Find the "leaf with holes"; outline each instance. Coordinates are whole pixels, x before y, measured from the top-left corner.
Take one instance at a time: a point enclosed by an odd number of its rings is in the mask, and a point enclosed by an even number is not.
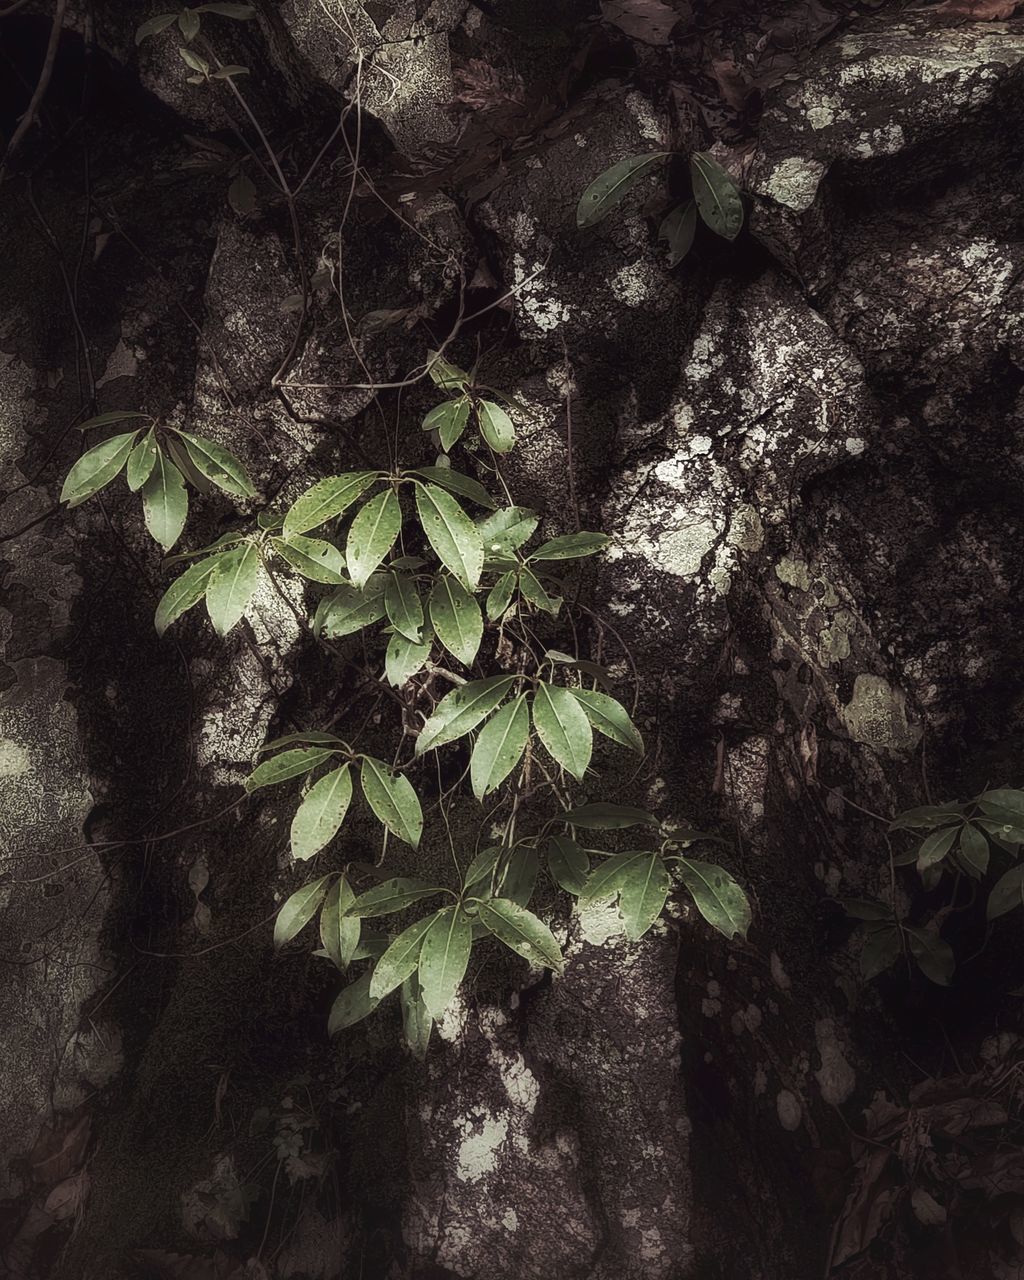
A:
[[[514,446],[516,441],[515,428],[506,411],[499,405],[491,401],[483,400],[477,406],[477,418],[481,435],[488,446],[496,453],[502,454],[510,451]]]
[[[441,888],[420,879],[397,877],[382,882],[358,897],[346,909],[347,914],[364,918],[376,917],[401,911],[419,901],[443,892]]]
[[[597,866],[591,871],[579,895],[579,904],[581,909],[589,906],[596,902],[616,898],[620,892],[621,884],[632,868],[647,859],[650,854],[635,852],[628,852],[620,854],[613,855]]]
[[[577,807],[562,814],[560,820],[572,825],[591,830],[617,830],[639,825],[646,825],[658,828],[658,819],[648,812],[638,808],[603,802],[596,802]]]
[[[590,721],[580,704],[566,688],[539,681],[533,700],[533,723],[541,741],[558,764],[568,771],[581,782],[591,761],[593,737]]]
[[[671,878],[663,860],[658,854],[652,853],[631,864],[619,881],[619,909],[624,921],[627,938],[635,942],[646,933],[660,916],[671,888]]]
[[[469,380],[469,374],[445,359],[438,353],[431,352],[428,356],[429,363],[428,368],[429,375],[434,384],[445,390],[461,390]]]
[[[603,533],[589,532],[581,532],[554,538],[544,543],[527,558],[531,561],[561,561],[582,558],[595,554],[606,548],[610,541],[609,537]]]
[[[154,429],[152,427],[142,439],[134,445],[128,459],[126,477],[129,489],[136,493],[145,483],[154,469],[158,451]]]
[[[214,628],[219,635],[225,636],[242,616],[258,585],[260,561],[257,548],[250,542],[220,555],[206,592],[207,609]]]
[[[955,957],[951,947],[933,930],[905,926],[910,952],[921,971],[928,979],[938,985],[948,986],[955,970]]]
[[[403,775],[393,773],[382,761],[365,755],[361,762],[360,779],[364,796],[377,818],[395,836],[414,848],[418,847],[423,825],[423,815],[419,800],[409,780]]]
[[[479,903],[478,912],[480,920],[493,936],[533,965],[552,969],[558,972],[563,968],[564,960],[558,944],[550,930],[538,917],[519,904],[506,898],[488,898]]]
[[[438,1019],[451,1004],[466,972],[472,943],[471,923],[459,906],[451,906],[442,909],[437,913],[424,937],[419,955],[418,976],[424,1002],[429,1014]]]
[[[693,200],[676,206],[665,216],[660,225],[657,239],[667,242],[667,265],[671,269],[678,265],[691,249],[695,235],[697,220],[697,207]]]
[[[335,753],[332,748],[319,746],[294,748],[278,754],[258,765],[245,781],[245,790],[250,793],[265,786],[275,785],[305,774],[331,758]]]
[[[319,908],[325,896],[330,877],[325,876],[304,886],[291,895],[280,908],[275,921],[274,932],[274,947],[279,949],[298,934],[313,917]]]
[[[315,783],[304,798],[292,821],[290,835],[292,855],[299,860],[308,860],[328,844],[340,828],[350,804],[353,787],[349,764],[347,764],[333,770]]]
[[[458,399],[445,402],[431,410],[425,417],[421,428],[426,431],[437,430],[442,448],[447,454],[462,436],[468,423],[471,407],[469,399],[464,396]]]
[[[415,749],[417,756],[455,740],[474,729],[498,707],[515,683],[515,677],[499,676],[470,682],[453,690],[440,701],[425,724],[417,740]]]
[[[942,861],[955,843],[960,827],[949,827],[944,829],[934,832],[924,840],[918,850],[917,857],[917,869],[921,873]]]
[[[422,943],[425,935],[440,913],[436,912],[419,920],[399,934],[377,962],[370,985],[370,994],[376,998],[383,998],[400,985],[417,970]]]
[[[415,475],[427,480],[452,492],[488,508],[494,508],[495,504],[487,490],[477,481],[449,467],[435,466],[426,466],[417,469]]]
[[[485,548],[485,555],[506,557],[523,545],[534,534],[540,518],[533,512],[525,508],[515,506],[499,509],[476,523]]]
[[[349,585],[342,585],[318,607],[314,630],[328,638],[339,638],[352,634],[382,619],[386,611],[385,598],[386,574],[373,574],[361,590]]]
[[[561,604],[561,598],[549,595],[535,574],[528,568],[524,566],[521,570],[519,576],[519,586],[523,597],[537,608],[554,616],[558,614]]]
[[[409,575],[390,571],[385,578],[385,606],[388,619],[396,630],[409,641],[419,644],[423,638],[421,633],[424,621],[423,607],[413,579]]]
[[[471,781],[474,793],[479,801],[497,787],[517,765],[525,750],[529,735],[529,713],[525,696],[522,694],[500,709],[488,722],[479,735],[471,757]]]
[[[211,440],[182,431],[176,432],[184,442],[188,454],[196,468],[212,483],[229,495],[241,498],[250,498],[256,496],[256,491],[244,466],[233,453]]]
[[[474,590],[478,584],[483,562],[483,546],[478,530],[453,497],[436,485],[416,483],[416,503],[421,523],[428,540],[441,561],[467,590]]]
[[[181,535],[188,513],[188,497],[183,478],[179,470],[165,455],[161,449],[157,448],[154,465],[148,478],[142,487],[143,509],[146,526],[151,535],[165,551],[169,551]]]
[[[1003,874],[992,888],[987,905],[987,919],[993,920],[1024,904],[1024,864],[1020,864]]]
[[[479,605],[473,594],[467,591],[456,578],[442,574],[435,583],[429,599],[430,620],[437,638],[452,655],[466,666],[470,666],[476,657],[483,635],[483,621]]]
[[[294,535],[288,538],[271,538],[271,546],[297,573],[309,580],[329,585],[339,585],[348,582],[341,552],[334,546],[323,539]]]
[[[67,503],[69,508],[74,508],[101,490],[118,475],[127,462],[139,432],[135,430],[109,439],[87,451],[73,466],[65,479],[59,500]]]
[[[359,945],[361,930],[361,921],[359,917],[346,914],[348,908],[355,900],[355,896],[345,876],[339,876],[330,887],[326,893],[321,911],[319,925],[320,935],[325,951],[339,971],[345,971],[351,962]]]
[[[144,22],[135,31],[135,43],[137,47],[151,36],[159,33],[175,23],[178,16],[176,12],[159,14]]]
[[[702,219],[717,234],[731,241],[737,236],[743,224],[743,208],[739,190],[730,175],[706,152],[696,152],[691,156],[690,167],[696,205]]]
[[[346,544],[346,562],[353,585],[361,589],[392,548],[401,528],[402,518],[398,498],[393,489],[389,488],[366,503],[355,517],[350,527]]]
[[[728,872],[714,864],[682,858],[678,861],[680,874],[702,916],[727,939],[738,934],[745,939],[751,921],[750,906],[744,891]]]
[[[545,846],[549,874],[556,885],[575,896],[582,893],[590,872],[590,860],[586,852],[574,841],[567,837],[550,837]]]
[[[328,1025],[328,1032],[331,1036],[355,1024],[371,1014],[379,1004],[379,1000],[372,997],[369,991],[373,971],[364,974],[353,983],[343,989],[336,999],[329,1014]]]
[[[203,598],[221,556],[217,555],[195,563],[183,572],[167,589],[158,603],[154,621],[157,634],[162,637],[169,626]]]
[[[972,824],[968,823],[961,827],[957,860],[967,873],[976,879],[980,879],[987,871],[990,859],[989,844],[983,832]]]
[[[434,1022],[423,1000],[418,976],[414,974],[402,984],[400,995],[404,1038],[414,1058],[418,1061],[425,1061]]]
[[[626,711],[618,701],[603,693],[591,690],[573,688],[568,691],[578,701],[592,726],[604,736],[642,755],[644,751],[642,738]]]
[[[594,226],[622,201],[641,179],[670,157],[670,152],[657,152],[633,156],[615,164],[598,176],[585,190],[578,203],[576,215],[577,227],[582,228]]]
[[[497,621],[501,619],[508,609],[515,589],[516,577],[515,573],[507,572],[500,577],[488,594],[485,605],[487,616],[490,621]]]
[[[375,470],[345,473],[323,479],[304,492],[291,507],[285,517],[283,531],[286,537],[315,528],[338,516],[348,509],[380,475]]]
[[[399,688],[406,684],[412,676],[422,669],[431,652],[432,642],[429,638],[420,643],[414,643],[404,636],[396,632],[390,636],[385,656],[385,675],[392,688]]]

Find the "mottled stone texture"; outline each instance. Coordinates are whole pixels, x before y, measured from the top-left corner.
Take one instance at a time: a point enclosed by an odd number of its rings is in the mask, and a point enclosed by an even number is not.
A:
[[[747,171],[751,228],[731,250],[711,242],[669,274],[636,198],[592,232],[576,231],[573,207],[589,180],[626,154],[690,144],[645,74],[626,90],[603,63],[565,109],[538,110],[528,146],[481,140],[480,161],[448,164],[470,122],[448,109],[470,58],[500,66],[507,99],[562,74],[573,6],[491,5],[260,0],[258,29],[215,28],[254,69],[254,99],[278,142],[309,163],[359,89],[363,115],[344,135],[404,219],[398,222],[351,173],[352,156],[336,138],[300,201],[308,273],[344,254],[348,311],[401,313],[365,329],[356,360],[333,293],[316,291],[283,395],[271,390],[295,326],[296,252],[285,211],[264,183],[247,219],[224,203],[228,176],[194,177],[186,137],[227,127],[230,102],[185,85],[172,45],[132,46],[133,14],[99,4],[97,28],[109,90],[89,125],[91,207],[69,150],[0,207],[5,306],[0,326],[0,440],[5,464],[0,547],[0,915],[0,1221],[12,1280],[230,1276],[441,1280],[804,1280],[824,1274],[862,1106],[1015,1022],[990,999],[863,984],[834,898],[875,894],[889,878],[883,828],[867,816],[1021,777],[1021,160],[1024,20],[973,25],[884,11],[842,26],[767,98],[751,152],[718,155]],[[313,652],[289,601],[266,589],[225,643],[192,617],[158,643],[150,615],[167,576],[124,488],[69,514],[54,508],[61,478],[80,449],[76,420],[90,376],[104,409],[141,407],[230,444],[259,477],[265,496],[287,502],[319,475],[384,456],[380,420],[361,381],[400,381],[460,313],[459,272],[470,277],[469,311],[501,300],[454,352],[515,396],[524,421],[509,473],[555,534],[568,526],[568,467],[585,522],[614,538],[594,583],[604,654],[627,694],[634,661],[652,764],[620,795],[730,834],[729,865],[750,888],[756,919],[749,944],[726,946],[680,907],[638,945],[542,897],[569,956],[560,979],[490,963],[467,986],[422,1066],[407,1059],[385,1014],[329,1044],[323,1026],[335,987],[321,960],[271,956],[266,921],[300,874],[287,859],[288,799],[227,808],[267,732],[343,711],[354,686]],[[196,499],[194,546],[231,526],[231,503]],[[418,419],[434,400],[417,384],[401,400],[410,454],[426,458]],[[1020,958],[996,949],[980,980],[986,993],[1021,983]],[[602,757],[591,793],[607,795],[622,766]],[[909,1253],[870,1274],[905,1276]],[[346,857],[371,857],[357,832]]]

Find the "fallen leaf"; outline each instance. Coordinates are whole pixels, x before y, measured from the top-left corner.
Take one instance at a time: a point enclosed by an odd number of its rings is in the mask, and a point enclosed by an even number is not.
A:
[[[29,1158],[34,1181],[46,1185],[57,1183],[70,1175],[82,1162],[89,1139],[91,1124],[91,1117],[83,1116],[76,1121],[58,1121],[51,1125],[44,1126]]]
[[[44,1204],[44,1210],[52,1216],[55,1221],[60,1221],[77,1215],[82,1209],[89,1194],[91,1183],[89,1175],[84,1169],[57,1184],[50,1192]]]
[[[601,0],[602,15],[605,21],[621,30],[629,37],[644,43],[656,46],[668,44],[671,31],[679,20],[679,15],[662,0]]]

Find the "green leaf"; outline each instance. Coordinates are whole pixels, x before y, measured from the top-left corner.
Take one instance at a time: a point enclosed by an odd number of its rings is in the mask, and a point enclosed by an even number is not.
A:
[[[992,888],[987,905],[987,919],[993,920],[1024,904],[1024,864],[1019,864],[1002,875]]]
[[[650,929],[661,914],[671,888],[671,878],[663,860],[657,853],[651,853],[629,864],[619,880],[619,910],[624,919],[627,938],[635,942]]]
[[[211,440],[182,431],[177,432],[185,443],[185,447],[194,465],[206,478],[229,495],[242,498],[250,498],[256,496],[256,491],[244,466],[234,454]]]
[[[160,33],[176,21],[177,13],[173,12],[158,15],[144,22],[135,31],[135,45],[138,46],[149,37]]]
[[[510,853],[498,886],[500,895],[524,907],[528,905],[533,893],[540,870],[540,863],[536,849],[530,845],[519,845]]]
[[[464,895],[477,897],[492,896],[496,869],[506,852],[506,846],[497,845],[485,849],[476,855],[464,873],[463,882]]]
[[[414,474],[453,493],[466,498],[488,508],[494,508],[495,504],[489,493],[478,481],[448,467],[436,466],[425,466],[416,469]]]
[[[474,793],[479,801],[499,785],[517,765],[525,750],[529,735],[529,715],[525,695],[521,694],[496,713],[483,728],[478,738],[471,757],[471,781]]]
[[[425,431],[434,430],[438,432],[442,449],[447,453],[462,436],[468,422],[471,406],[467,397],[463,396],[458,399],[445,402],[431,410],[424,419],[422,426]]]
[[[454,689],[441,700],[424,726],[416,742],[415,751],[417,756],[457,739],[475,728],[498,707],[515,683],[516,677],[500,676],[470,682]]]
[[[434,384],[445,390],[461,390],[469,379],[469,374],[448,361],[438,354],[431,352],[428,356],[429,364],[428,369],[429,375]]]
[[[729,240],[736,238],[743,224],[743,207],[738,188],[727,172],[707,152],[696,152],[691,156],[690,167],[696,205],[702,219],[717,234]]]
[[[1013,812],[1017,817],[1019,826],[1024,826],[1024,791],[1008,788],[1000,788],[985,791],[978,799],[978,804],[984,812],[995,812],[1000,815]]]
[[[305,747],[289,750],[274,756],[258,765],[245,781],[245,790],[250,793],[265,786],[275,785],[302,775],[317,767],[332,757],[335,753],[334,749],[323,747]]]
[[[519,583],[521,595],[536,607],[554,616],[558,613],[561,603],[560,598],[550,596],[546,591],[534,573],[528,568],[524,566],[521,570],[519,576]]]
[[[258,756],[279,750],[283,747],[296,743],[310,745],[339,747],[343,745],[340,739],[334,734],[321,731],[300,731],[281,736],[262,745],[257,752]]]
[[[194,9],[186,8],[178,13],[178,24],[182,34],[186,41],[191,41],[200,31],[200,18]]]
[[[532,536],[539,522],[539,517],[533,512],[525,508],[515,506],[499,509],[476,523],[483,542],[486,556],[498,555],[507,556],[520,547]]]
[[[587,532],[581,532],[560,536],[546,542],[527,558],[531,561],[561,561],[586,557],[602,551],[610,542],[610,538],[603,533]]]
[[[478,584],[483,562],[483,547],[478,530],[456,501],[437,485],[416,483],[416,505],[422,525],[428,540],[442,562],[467,590],[474,590]]]
[[[304,798],[292,821],[290,833],[292,855],[297,859],[307,861],[331,841],[343,822],[351,800],[353,788],[349,764],[333,770],[315,783]]]
[[[954,802],[941,806],[924,806],[901,812],[890,824],[889,831],[904,829],[928,829],[948,824],[953,818],[962,814],[962,807]]]
[[[624,877],[629,873],[631,867],[644,861],[649,855],[644,853],[629,852],[611,856],[591,871],[579,896],[579,905],[581,909],[585,908],[596,902],[617,897]]]
[[[678,862],[680,874],[702,916],[727,939],[737,934],[745,938],[751,922],[750,906],[743,890],[727,871],[714,864],[682,858]]]
[[[293,569],[308,580],[331,585],[343,584],[347,582],[342,555],[337,548],[323,539],[294,535],[286,539],[275,537],[271,539],[271,546]]]
[[[199,492],[205,495],[209,495],[215,491],[215,486],[195,467],[182,441],[172,435],[165,435],[162,442],[162,446],[169,455],[174,464],[182,474],[187,482]]]
[[[433,1025],[433,1020],[423,1001],[421,989],[417,975],[413,975],[402,984],[400,995],[403,1025],[403,1033],[406,1043],[416,1060],[423,1061],[426,1057]]]
[[[229,185],[227,192],[227,200],[232,210],[241,217],[246,217],[254,212],[256,207],[257,187],[244,171],[238,174]],[[220,70],[212,78],[222,78]],[[301,294],[299,300],[301,307]]]
[[[672,209],[661,222],[658,233],[658,238],[667,242],[668,248],[668,266],[671,270],[680,263],[692,247],[697,223],[697,210],[695,202],[691,200]]]
[[[558,764],[569,771],[579,781],[583,780],[592,755],[593,737],[590,721],[581,706],[568,689],[539,681],[533,700],[533,722],[541,741]]]
[[[126,463],[139,432],[137,430],[112,437],[89,450],[73,465],[64,482],[59,500],[67,503],[69,508],[76,507],[102,489],[118,475]]]
[[[441,912],[435,912],[417,921],[398,935],[381,957],[374,969],[370,987],[370,995],[380,1000],[401,984],[417,970],[421,948],[425,935]]]
[[[318,632],[328,638],[339,638],[356,632],[378,621],[385,616],[385,574],[374,574],[362,590],[346,585],[339,586],[318,608],[317,625]]]
[[[861,974],[865,980],[871,980],[890,967],[898,958],[901,952],[900,933],[899,927],[892,923],[889,927],[876,929],[866,933],[864,943],[859,956],[859,965]]]
[[[328,1034],[333,1035],[355,1024],[371,1014],[380,1002],[369,995],[369,990],[372,975],[371,971],[364,974],[353,983],[343,989],[336,999],[329,1014],[328,1025]]]
[[[959,827],[949,827],[941,830],[934,832],[926,838],[918,849],[917,862],[917,868],[920,873],[928,868],[941,862],[952,847],[957,838]]]
[[[151,415],[138,411],[112,410],[92,417],[80,423],[78,429],[83,432],[99,427],[122,421],[142,418],[152,421]]]
[[[260,562],[258,550],[253,544],[247,543],[240,547],[223,553],[219,557],[206,592],[207,609],[215,630],[221,636],[226,635],[242,616],[258,584]]]
[[[324,876],[303,886],[289,897],[278,911],[274,927],[274,949],[279,949],[298,934],[313,917],[323,901],[331,876]]]
[[[644,751],[642,738],[622,705],[616,700],[601,692],[584,689],[571,688],[569,692],[579,702],[592,726],[599,732],[612,740],[633,750],[642,755]]]
[[[989,844],[984,834],[979,828],[971,824],[965,824],[960,830],[959,851],[958,860],[967,872],[975,878],[981,878],[987,871],[990,858]]]
[[[629,192],[635,185],[657,165],[669,158],[670,152],[657,152],[629,157],[606,170],[586,188],[577,206],[576,221],[579,228],[591,227],[601,221]]]
[[[905,926],[910,951],[922,973],[930,980],[938,985],[948,986],[955,970],[955,956],[950,946],[933,930],[914,928]]]
[[[339,971],[344,972],[353,959],[360,940],[361,922],[360,917],[346,915],[348,908],[355,900],[355,896],[345,876],[339,876],[330,887],[326,894],[321,912],[319,925],[321,941],[327,954]]]
[[[390,571],[385,580],[385,606],[388,619],[397,631],[408,640],[419,645],[423,638],[421,633],[424,621],[423,607],[413,579],[409,575]]]
[[[129,489],[136,493],[144,484],[152,472],[157,459],[157,448],[154,428],[150,428],[144,437],[134,445],[128,459],[126,476]]]
[[[418,847],[423,826],[423,815],[419,800],[409,780],[403,775],[392,773],[384,763],[373,757],[363,756],[361,762],[360,779],[364,796],[374,813],[383,825],[397,837],[414,848]]]
[[[304,492],[291,507],[285,517],[283,531],[286,537],[315,528],[340,515],[377,479],[380,473],[372,471],[346,473],[323,479]]]
[[[508,452],[514,447],[516,438],[514,425],[505,410],[494,402],[483,400],[477,406],[477,417],[481,435],[488,446],[496,453],[502,454]]]
[[[159,601],[154,620],[157,634],[162,637],[170,625],[203,598],[220,557],[216,555],[191,565],[169,586]]]
[[[254,18],[256,14],[255,8],[249,4],[223,2],[216,0],[216,2],[207,3],[198,7],[197,12],[208,12],[217,14],[221,16],[236,20],[248,20]]]
[[[464,665],[470,666],[476,657],[483,635],[483,621],[478,602],[455,577],[440,575],[434,585],[429,600],[429,614],[436,636],[448,651]]]
[[[560,820],[577,827],[592,830],[617,830],[643,824],[655,827],[659,826],[658,820],[648,812],[638,808],[602,802],[596,802],[577,807],[562,814]]]
[[[210,64],[204,59],[187,48],[179,48],[178,51],[180,56],[187,66],[204,77],[208,75],[210,70]]]
[[[143,509],[146,526],[151,535],[165,551],[169,551],[181,535],[188,514],[188,497],[183,478],[176,466],[158,448],[155,463],[149,477],[142,487]]]
[[[401,529],[402,519],[398,498],[393,489],[388,488],[365,504],[352,522],[346,544],[346,561],[353,584],[359,589],[363,586],[391,549]]]
[[[421,643],[414,643],[404,636],[396,632],[389,639],[385,657],[385,675],[390,685],[395,688],[399,688],[421,669],[428,659],[432,646],[432,640],[428,639]]]
[[[486,602],[486,611],[488,619],[492,621],[497,621],[506,613],[516,586],[516,575],[511,572],[505,572],[498,580],[487,595]]]
[[[425,1007],[434,1018],[440,1017],[451,1003],[466,972],[472,943],[471,923],[457,905],[440,909],[424,937],[419,957],[418,976]]]
[[[419,901],[444,891],[440,888],[422,880],[398,877],[384,881],[355,899],[346,910],[348,914],[364,918],[376,917],[401,911]]]
[[[558,887],[576,896],[582,893],[591,870],[588,854],[574,841],[567,836],[552,837],[547,841],[546,850],[548,869],[552,879]]]
[[[549,928],[536,916],[525,908],[506,898],[489,898],[478,903],[479,919],[496,938],[533,965],[561,971],[565,962],[560,949]]]
[[[842,905],[848,916],[863,921],[872,922],[885,921],[890,923],[893,919],[893,912],[891,907],[884,903],[870,900],[856,899],[843,900]]]

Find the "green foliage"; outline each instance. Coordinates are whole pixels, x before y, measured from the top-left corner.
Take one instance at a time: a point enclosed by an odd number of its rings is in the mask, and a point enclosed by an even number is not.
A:
[[[694,242],[699,217],[712,232],[730,241],[738,235],[743,225],[742,195],[728,172],[706,152],[694,152],[688,162],[693,198],[674,205],[664,216],[658,226],[658,239],[667,242],[667,264],[670,269],[678,265],[689,252]],[[578,228],[589,228],[603,220],[641,180],[670,158],[671,152],[654,152],[630,157],[615,164],[598,176],[584,191],[577,205],[576,218]]]
[[[966,803],[952,802],[904,810],[888,826],[892,833],[916,833],[913,846],[893,856],[894,867],[915,866],[925,892],[937,891],[948,877],[955,901],[958,882],[964,877],[979,882],[988,875],[994,860],[1018,859],[1024,839],[1024,790],[1000,788],[986,790]],[[857,899],[844,902],[847,915],[859,921],[864,940],[860,955],[861,973],[867,978],[877,977],[904,955],[915,962],[925,976],[939,985],[949,985],[957,967],[953,949],[938,933],[948,909],[938,913],[929,923],[917,926],[896,918],[890,905]],[[1024,904],[1024,864],[1018,863],[1001,873],[988,892],[986,914],[990,922]]]

